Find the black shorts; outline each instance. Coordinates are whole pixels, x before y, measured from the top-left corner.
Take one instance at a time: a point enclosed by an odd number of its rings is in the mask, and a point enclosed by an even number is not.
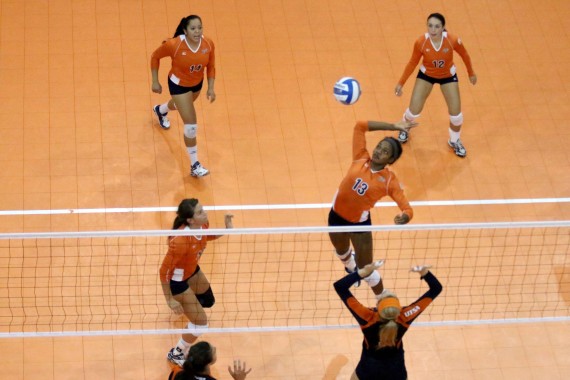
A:
[[[182,281],[176,281],[170,280],[170,286],[171,292],[173,296],[180,294],[186,291],[189,287],[188,280],[195,275],[200,271],[200,267],[198,266],[197,265],[196,269],[193,274],[186,279]]]
[[[456,74],[450,77],[446,78],[442,78],[440,79],[431,77],[425,74],[420,70],[418,73],[417,78],[423,79],[424,80],[432,84],[439,84],[441,85],[453,82],[458,83],[458,78]]]
[[[375,358],[362,354],[359,362],[355,370],[357,376],[359,380],[376,380],[380,379],[385,380],[407,380],[407,372],[405,364],[404,357],[392,357],[382,360],[376,360]]]
[[[371,219],[369,213],[367,220],[361,222],[353,223],[346,220],[340,216],[331,208],[328,218],[328,226],[344,227],[345,226],[371,226]],[[353,232],[356,233],[363,233],[367,231],[365,231]]]
[[[197,85],[192,87],[188,87],[180,86],[176,84],[169,78],[168,79],[168,84],[170,95],[178,95],[187,93],[191,91],[192,92],[199,92],[202,88],[203,84],[203,80]]]

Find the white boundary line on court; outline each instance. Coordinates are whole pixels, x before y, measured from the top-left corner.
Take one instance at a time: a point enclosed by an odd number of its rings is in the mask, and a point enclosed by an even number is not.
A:
[[[164,330],[128,330],[84,331],[42,332],[24,332],[0,333],[0,338],[26,338],[59,337],[96,336],[115,336],[138,335],[164,335],[185,334],[190,331],[187,329],[178,329]],[[419,327],[452,326],[489,325],[558,322],[570,322],[570,317],[537,317],[535,318],[520,318],[488,320],[465,320],[451,321],[429,322],[417,322],[413,325]],[[355,324],[348,324],[346,325],[328,325],[306,326],[287,326],[265,327],[247,327],[225,328],[209,328],[200,332],[210,334],[225,333],[279,332],[314,331],[327,330],[350,329],[358,328],[359,326]]]
[[[178,207],[136,207],[132,208],[96,208],[74,209],[34,210],[0,210],[0,216],[43,215],[81,214],[122,213],[166,212],[175,212]],[[555,203],[570,203],[570,198],[522,198],[518,199],[498,199],[476,200],[450,200],[428,201],[414,201],[410,202],[411,206],[417,207],[436,206],[469,206],[492,205],[536,204]],[[280,210],[303,209],[324,209],[332,207],[330,203],[309,203],[305,204],[282,204],[260,205],[234,205],[204,206],[205,210],[216,211]],[[377,202],[374,207],[393,207],[397,206],[395,202]]]

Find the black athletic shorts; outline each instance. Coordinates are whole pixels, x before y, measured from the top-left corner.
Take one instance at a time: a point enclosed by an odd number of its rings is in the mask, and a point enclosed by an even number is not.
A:
[[[355,370],[357,376],[359,380],[407,380],[407,371],[405,365],[404,357],[390,357],[384,360],[376,360],[375,358],[368,356],[363,353]]]
[[[361,222],[353,223],[346,220],[340,216],[331,208],[328,218],[328,226],[335,226],[339,227],[350,226],[370,226],[371,222],[370,213],[366,221]],[[367,231],[365,231],[353,232],[356,233],[363,233]]]
[[[176,281],[170,280],[170,286],[171,292],[173,296],[180,294],[184,292],[189,288],[188,281],[188,280],[200,271],[200,267],[198,265],[197,267],[193,274],[186,279],[182,281]]]
[[[446,78],[442,78],[440,79],[431,77],[425,74],[420,70],[418,73],[417,78],[423,79],[424,80],[432,84],[438,84],[442,85],[448,83],[454,82],[458,83],[458,78],[456,74],[450,77]]]
[[[193,92],[197,92],[201,90],[203,85],[203,80],[197,85],[192,87],[188,87],[180,86],[176,84],[169,78],[168,80],[168,84],[170,95],[178,95],[187,93],[191,91]]]

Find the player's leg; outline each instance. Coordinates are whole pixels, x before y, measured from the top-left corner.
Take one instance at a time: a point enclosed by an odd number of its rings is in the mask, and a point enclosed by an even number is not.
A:
[[[209,174],[209,171],[202,166],[198,160],[197,139],[197,117],[194,105],[194,101],[199,95],[199,91],[195,92],[190,91],[186,93],[177,95],[172,95],[172,98],[184,123],[184,140],[191,162],[191,175],[195,177],[201,177]]]
[[[361,268],[373,262],[373,241],[371,232],[360,232],[356,233],[351,233],[350,237],[355,253],[355,259],[358,268]],[[380,295],[383,290],[383,285],[382,280],[378,271],[373,271],[372,274],[362,280],[367,282],[373,291],[375,295]]]
[[[356,268],[356,264],[354,258],[354,253],[350,245],[350,234],[346,232],[339,232],[337,233],[329,233],[329,238],[334,247],[336,256],[340,259],[348,273],[352,273]],[[331,208],[328,217],[328,227],[337,226],[338,227],[351,225],[350,223],[342,218]]]
[[[414,121],[420,117],[422,111],[426,101],[433,87],[433,83],[418,77],[415,82],[411,97],[409,106],[406,110],[403,115],[403,121]],[[398,140],[403,143],[407,142],[409,133],[401,131],[398,136]]]
[[[202,334],[201,330],[207,329],[207,316],[198,299],[190,287],[187,282],[188,288],[181,293],[174,295],[174,297],[182,306],[185,315],[189,321],[188,326],[189,332],[182,335],[175,347],[170,350],[167,356],[168,360],[181,366],[186,358],[191,345]]]
[[[446,83],[441,85],[441,89],[448,107],[449,117],[450,118],[449,131],[450,138],[448,143],[454,150],[456,155],[460,157],[466,157],[466,151],[460,139],[461,128],[463,123],[463,116],[461,112],[461,102],[458,81]]]
[[[215,302],[215,298],[209,282],[207,278],[204,273],[199,269],[188,281],[189,286],[193,291],[198,301],[203,308],[209,308],[213,306]]]

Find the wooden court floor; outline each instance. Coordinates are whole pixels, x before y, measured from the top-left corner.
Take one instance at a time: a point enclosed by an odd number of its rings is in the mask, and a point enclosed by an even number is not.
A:
[[[394,168],[411,201],[428,203],[415,208],[414,223],[432,223],[570,220],[570,203],[560,200],[570,196],[570,71],[570,3],[564,0],[440,1],[236,0],[177,1],[173,0],[0,0],[0,228],[0,232],[169,229],[173,215],[167,212],[113,213],[108,209],[128,207],[173,207],[184,197],[196,197],[209,206],[329,203],[350,162],[351,134],[356,120],[397,121],[408,104],[414,77],[408,79],[401,99],[392,92],[412,50],[413,41],[425,31],[425,17],[434,11],[445,14],[449,31],[460,36],[471,56],[478,79],[476,87],[469,84],[463,63],[456,55],[465,122],[462,137],[469,156],[460,160],[447,146],[448,114],[441,92],[434,88],[403,155]],[[570,368],[570,323],[412,328],[405,339],[410,379],[564,379]],[[176,336],[0,339],[0,377],[8,379],[164,379],[169,372],[164,357]],[[197,102],[199,158],[212,174],[200,180],[189,177],[189,163],[182,139],[182,121],[172,112],[170,131],[160,130],[150,108],[169,98],[150,92],[149,56],[164,38],[171,36],[181,17],[194,13],[203,17],[204,33],[216,42],[216,102],[208,104],[203,93]],[[359,358],[361,336],[358,330],[213,335],[206,338],[218,346],[217,378],[229,379],[225,368],[233,357],[243,357],[254,369],[248,379],[348,379]],[[236,227],[325,225],[326,208],[234,211]],[[359,79],[364,93],[358,103],[349,107],[338,104],[331,95],[334,81],[346,75]],[[375,224],[389,224],[397,210],[385,207],[372,213]],[[499,204],[462,205],[462,200],[505,200]],[[99,209],[91,213],[53,213],[48,211],[50,210]],[[222,227],[223,211],[211,213],[212,225]],[[159,77],[165,87],[169,61],[163,60]],[[369,134],[370,148],[384,134]],[[455,201],[451,206],[435,206],[434,201]],[[557,200],[540,204],[531,200],[548,198]],[[512,199],[528,200],[517,204],[507,204]],[[20,210],[42,210],[23,215]]]

